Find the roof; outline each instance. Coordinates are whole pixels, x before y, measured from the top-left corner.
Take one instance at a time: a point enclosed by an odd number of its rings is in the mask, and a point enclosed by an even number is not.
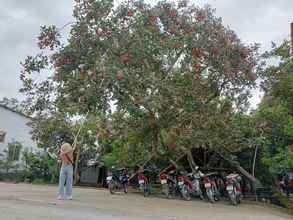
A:
[[[7,110],[15,113],[29,119],[31,119],[33,118],[23,113],[20,109],[5,105],[4,104],[0,102],[0,108],[3,108]]]

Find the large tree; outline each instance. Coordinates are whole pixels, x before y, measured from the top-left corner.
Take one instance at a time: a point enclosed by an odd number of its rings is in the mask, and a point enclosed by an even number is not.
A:
[[[244,45],[233,31],[223,25],[221,19],[214,16],[214,11],[208,6],[201,8],[183,0],[176,3],[161,0],[152,6],[141,1],[127,1],[115,7],[111,0],[75,0],[74,17],[68,39],[64,45],[60,43],[60,30],[54,26],[42,26],[38,44],[43,51],[35,56],[29,56],[23,63],[21,78],[24,84],[22,91],[28,96],[30,110],[42,112],[54,109],[71,114],[81,114],[98,111],[108,113],[115,107],[121,120],[125,121],[148,139],[147,143],[141,139],[142,144],[150,155],[170,155],[162,153],[171,150],[175,155],[189,152],[190,148],[198,146],[216,149],[226,149],[230,152],[237,150],[242,145],[237,141],[242,136],[233,122],[234,113],[245,111],[250,88],[254,86],[258,70],[257,45]],[[50,75],[40,82],[40,74]],[[50,73],[42,70],[47,68],[51,69]]]

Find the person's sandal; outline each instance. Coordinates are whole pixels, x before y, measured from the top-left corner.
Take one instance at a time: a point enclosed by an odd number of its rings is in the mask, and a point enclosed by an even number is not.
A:
[[[64,200],[64,199],[60,194],[57,198],[57,200]]]

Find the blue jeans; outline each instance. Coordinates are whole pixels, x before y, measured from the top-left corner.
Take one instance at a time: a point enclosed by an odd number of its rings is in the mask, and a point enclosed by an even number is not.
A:
[[[72,196],[72,192],[73,176],[73,166],[71,165],[62,165],[60,172],[59,181],[59,196],[64,197],[64,194],[66,197],[70,197]],[[64,187],[65,183],[65,179],[66,181],[66,187]],[[64,193],[64,188],[66,188],[66,190]]]

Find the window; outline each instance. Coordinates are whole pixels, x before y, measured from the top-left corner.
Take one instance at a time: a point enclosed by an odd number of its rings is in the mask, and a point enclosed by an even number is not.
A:
[[[8,143],[8,161],[18,161],[20,158],[20,154],[22,147],[22,146],[19,142],[15,141],[11,143]]]
[[[0,129],[0,143],[5,141],[6,132],[5,131]]]

